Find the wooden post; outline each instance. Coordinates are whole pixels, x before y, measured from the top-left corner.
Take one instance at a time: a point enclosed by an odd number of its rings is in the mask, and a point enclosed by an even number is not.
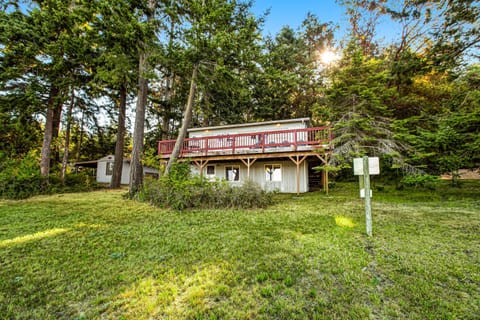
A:
[[[297,151],[298,149],[298,140],[297,138],[298,130],[295,130],[294,133],[294,151]]]
[[[327,170],[324,171],[325,177],[324,186],[324,190],[327,196],[329,192],[329,173],[328,168],[327,166]],[[325,166],[329,165],[328,164],[328,154],[325,154]]]
[[[363,172],[364,184],[365,204],[366,226],[366,231],[368,235],[368,236],[372,236],[372,222],[371,207],[370,186],[369,163],[369,161],[368,156],[364,156],[363,159]]]
[[[296,170],[296,181],[297,195],[299,195],[300,185],[300,164],[298,160],[298,156],[297,155]]]
[[[324,173],[324,192],[325,192],[327,196],[329,192],[329,179],[328,174],[329,176],[328,170],[325,170]]]
[[[247,158],[246,160],[242,159],[240,159],[247,167],[247,178],[250,179],[250,169],[251,165],[253,165],[256,160],[255,158]]]
[[[297,155],[296,157],[296,161],[292,156],[289,156],[290,160],[296,164],[296,173],[297,191],[297,195],[299,195],[300,185],[300,166],[303,161],[308,157],[306,156],[302,156],[304,157],[300,159],[300,156]]]
[[[203,177],[203,170],[207,164],[208,164],[209,160],[196,160],[192,162],[196,163],[195,164],[199,169],[200,173],[200,177]]]
[[[322,184],[324,192],[328,195],[329,188],[328,185],[329,181],[328,170],[323,170],[322,173]],[[328,164],[328,154],[325,153],[325,158],[323,158],[320,154],[316,154],[317,158],[321,160],[324,166],[327,166]]]

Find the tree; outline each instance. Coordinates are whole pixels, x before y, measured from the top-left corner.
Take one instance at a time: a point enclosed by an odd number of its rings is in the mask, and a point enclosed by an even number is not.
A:
[[[443,100],[441,112],[428,112],[421,118],[422,124],[410,125],[408,129],[410,142],[415,148],[416,152],[412,157],[416,163],[426,166],[430,172],[437,174],[444,173],[451,173],[455,185],[459,169],[466,168],[477,168],[480,163],[480,141],[479,137],[480,129],[480,83],[478,79],[479,65],[473,65],[464,74],[453,82],[445,80],[444,87],[448,82],[448,95]],[[441,92],[442,88],[438,85],[434,91]]]
[[[135,10],[132,10],[133,2],[126,0],[124,1],[102,1],[92,7],[96,12],[92,28],[92,41],[97,43],[99,54],[96,65],[96,74],[95,81],[98,87],[102,88],[101,93],[110,96],[118,111],[117,124],[117,136],[115,148],[115,158],[110,188],[119,188],[121,184],[125,142],[126,128],[125,124],[128,94],[133,87],[138,75],[134,70],[138,54],[138,47],[130,45],[142,36],[140,23],[135,16]]]
[[[326,88],[324,101],[323,112],[330,115],[331,119],[334,123],[334,140],[336,160],[349,159],[355,156],[370,154],[401,154],[405,147],[395,138],[390,119],[391,113],[386,103],[394,92],[387,87],[389,71],[387,63],[383,60],[365,57],[362,48],[353,40],[332,73],[331,84]]]
[[[36,116],[41,113],[43,99],[40,79],[29,72],[27,65],[31,65],[34,60],[35,52],[31,47],[25,44],[25,38],[30,31],[31,18],[19,11],[15,10],[9,13],[5,11],[0,11],[0,89],[2,93],[0,97],[0,154],[0,158],[7,157],[23,157],[32,149],[37,149],[42,137],[42,128]]]
[[[144,36],[139,39],[138,48],[139,52],[138,59],[138,89],[136,107],[134,128],[133,135],[133,145],[129,188],[129,192],[132,196],[140,189],[143,184],[143,170],[142,157],[144,144],[145,116],[148,91],[148,73],[150,70],[149,59],[152,52],[155,33],[155,28],[152,27],[156,24],[155,17],[155,11],[159,8],[159,4],[153,0],[147,0],[139,10],[139,19],[145,19]]]
[[[89,46],[85,44],[82,27],[84,23],[79,7],[72,3],[66,3],[62,1],[36,2],[31,11],[24,13],[18,8],[10,13],[3,13],[2,17],[5,22],[3,26],[9,39],[1,39],[4,45],[2,67],[7,70],[5,84],[16,86],[30,87],[34,90],[39,102],[46,106],[44,110],[39,109],[45,117],[43,140],[41,151],[40,171],[43,176],[48,176],[50,172],[52,148],[58,151],[56,137],[58,137],[63,106],[69,99],[71,89],[85,79],[88,75],[83,65],[89,50]],[[58,152],[54,156],[58,161]]]
[[[238,74],[250,66],[252,54],[257,47],[255,41],[258,35],[258,21],[249,13],[250,3],[238,3],[236,1],[220,0],[203,1],[188,1],[184,3],[185,18],[187,23],[184,32],[184,40],[188,45],[187,55],[192,72],[190,89],[181,127],[171,156],[165,170],[166,175],[179,155],[191,121],[197,81],[203,86],[202,94],[207,97],[211,92],[211,88],[206,83],[219,83],[218,79],[222,80],[226,77],[237,78]]]

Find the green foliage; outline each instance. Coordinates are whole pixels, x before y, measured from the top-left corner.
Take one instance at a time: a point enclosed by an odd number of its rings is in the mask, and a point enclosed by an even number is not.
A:
[[[22,159],[3,158],[0,167],[0,198],[15,199],[23,199],[42,194],[73,192],[87,191],[93,189],[97,186],[95,179],[87,174],[70,174],[66,175],[63,185],[59,178],[54,175],[47,177],[41,176],[38,167],[38,153],[31,152]]]
[[[402,177],[401,183],[404,185],[408,186],[412,186],[416,188],[419,187],[425,187],[429,189],[433,189],[435,184],[439,181],[439,177],[426,174],[419,174],[417,175],[408,175],[403,178]]]
[[[138,200],[150,203],[159,207],[168,207],[177,210],[183,210],[193,208],[262,208],[266,207],[272,203],[272,194],[264,191],[255,183],[251,181],[245,181],[240,187],[233,187],[224,181],[209,181],[199,176],[190,175],[190,166],[186,163],[175,163],[168,175],[163,176],[157,180],[147,179],[144,184],[143,189],[135,196]]]

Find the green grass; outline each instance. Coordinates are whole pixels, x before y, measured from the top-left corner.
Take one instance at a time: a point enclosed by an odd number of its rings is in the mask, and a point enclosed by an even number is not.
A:
[[[158,209],[122,198],[122,192],[108,191],[37,197],[21,201],[0,201],[0,318],[15,319],[271,319],[478,319],[480,314],[480,183],[467,183],[460,189],[441,187],[439,191],[397,191],[389,187],[373,194],[373,239],[365,236],[362,200],[358,199],[356,185],[338,184],[329,194],[278,195],[274,206],[264,210],[217,210],[176,212]]]

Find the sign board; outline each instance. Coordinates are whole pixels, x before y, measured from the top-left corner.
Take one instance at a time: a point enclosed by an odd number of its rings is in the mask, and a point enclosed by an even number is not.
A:
[[[363,188],[364,189],[360,189],[360,198],[365,198],[365,189]],[[371,188],[370,191],[370,197],[374,196],[373,195]]]
[[[369,157],[368,160],[369,174],[372,175],[376,175],[380,174],[379,158],[377,157]],[[354,174],[355,175],[363,175],[363,158],[354,158],[353,160]]]

